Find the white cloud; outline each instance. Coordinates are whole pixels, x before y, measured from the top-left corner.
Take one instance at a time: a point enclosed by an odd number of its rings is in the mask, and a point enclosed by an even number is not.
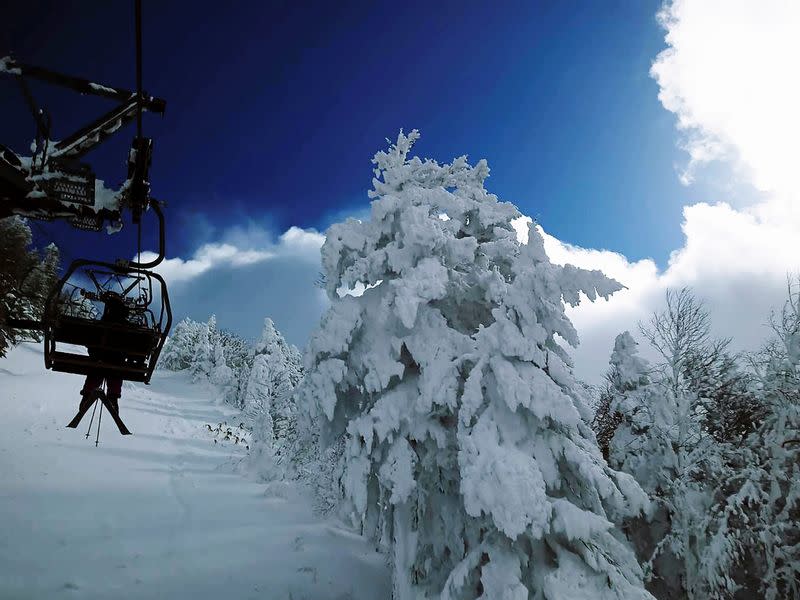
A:
[[[318,261],[320,249],[325,240],[325,236],[321,233],[313,229],[302,229],[296,226],[292,226],[280,236],[280,242],[286,250],[298,253]]]
[[[636,324],[661,307],[665,289],[691,286],[711,311],[716,334],[734,338],[735,349],[755,349],[768,334],[765,325],[770,310],[780,305],[785,297],[785,276],[800,269],[800,173],[796,149],[800,139],[800,80],[796,75],[800,44],[800,3],[781,0],[750,2],[738,0],[679,0],[665,5],[658,18],[666,30],[667,49],[657,56],[650,73],[660,86],[659,98],[666,109],[676,114],[682,145],[688,152],[688,165],[681,178],[688,184],[697,177],[710,175],[700,168],[712,161],[723,161],[730,166],[737,185],[750,185],[760,192],[759,202],[737,210],[726,204],[684,206],[682,226],[684,245],[671,254],[667,267],[661,272],[650,259],[631,263],[622,255],[604,250],[589,250],[572,246],[545,234],[545,248],[554,262],[600,269],[629,287],[608,300],[584,304],[568,311],[580,334],[582,345],[574,354],[578,374],[595,382],[605,370],[614,335],[625,329],[636,330]]]
[[[170,257],[155,269],[167,280],[174,318],[179,320],[187,316],[196,320],[203,320],[216,313],[220,326],[249,338],[257,336],[265,316],[271,317],[290,342],[303,347],[327,304],[327,297],[315,284],[320,268],[320,249],[325,237],[315,230],[292,227],[276,238],[268,229],[251,222],[219,232],[215,241],[201,244],[190,258]],[[142,261],[152,260],[156,255],[152,252],[142,252]]]
[[[275,241],[272,235],[265,230],[251,226],[246,229],[235,228],[224,233],[220,238],[231,241],[207,243],[199,247],[188,260],[179,257],[167,258],[155,269],[171,284],[182,284],[216,268],[237,268],[273,260],[285,259],[289,257],[318,263],[320,247],[324,241],[324,235],[312,229],[303,229],[292,226]],[[157,256],[153,251],[142,252],[141,261],[146,262],[152,260]]]
[[[582,345],[572,351],[578,376],[597,383],[608,366],[608,360],[615,334],[630,329],[636,338],[639,321],[647,321],[654,310],[661,309],[666,289],[691,286],[711,311],[715,335],[734,338],[733,348],[739,350],[756,349],[767,335],[765,325],[770,310],[782,302],[785,292],[785,276],[800,266],[797,250],[800,233],[798,229],[765,222],[746,212],[734,210],[726,205],[698,204],[684,208],[683,230],[685,235],[684,247],[672,253],[667,268],[660,271],[652,260],[629,261],[621,254],[605,250],[586,249],[564,243],[542,231],[548,256],[557,264],[569,263],[586,269],[599,269],[629,288],[616,293],[607,301],[586,302],[567,310],[580,335]]]
[[[800,120],[797,116],[800,105],[800,80],[797,76],[797,58],[800,54],[800,3],[789,0],[678,0],[665,6],[659,14],[659,20],[665,28],[668,48],[659,54],[650,71],[660,87],[659,98],[666,109],[676,114],[690,155],[689,176],[701,164],[718,159],[733,159],[758,189],[765,191],[797,191],[800,174],[797,165],[796,147],[800,134]]]

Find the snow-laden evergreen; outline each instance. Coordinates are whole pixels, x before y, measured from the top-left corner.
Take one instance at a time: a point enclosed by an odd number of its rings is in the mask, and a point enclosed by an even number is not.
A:
[[[407,156],[418,135],[416,130],[373,158],[376,165],[370,220],[352,220],[330,227],[321,253],[327,290],[332,305],[311,342],[306,361],[308,372],[300,391],[305,407],[321,417],[323,441],[345,444],[343,486],[351,518],[391,553],[396,600],[436,596],[449,600],[473,598],[650,598],[643,587],[641,569],[613,523],[646,508],[646,497],[630,476],[610,469],[603,459],[587,423],[591,416],[572,373],[570,359],[555,336],[574,346],[579,338],[564,312],[564,301],[575,306],[582,295],[606,297],[622,287],[599,272],[552,264],[545,255],[541,235],[532,226],[527,246],[518,243],[511,221],[521,215],[513,205],[501,202],[483,186],[489,171],[485,160],[471,167],[464,156],[446,165]],[[341,292],[364,287],[360,297]]]
[[[735,466],[725,488],[730,494],[718,509],[729,536],[735,538],[740,548],[739,571],[733,577],[754,596],[758,594],[768,600],[800,597],[800,280],[789,286],[789,296],[782,311],[772,319],[773,337],[754,361],[757,376],[756,395],[763,402],[764,414],[763,423],[741,443],[732,446],[728,451],[729,463]]]
[[[285,439],[293,428],[292,424],[295,419],[295,408],[291,393],[302,377],[302,359],[299,352],[295,347],[288,344],[271,319],[266,318],[259,341],[255,344],[251,370],[241,404],[246,413],[259,413],[267,411],[271,412],[275,439]]]
[[[54,244],[49,244],[42,253],[30,247],[33,241],[32,233],[25,220],[18,217],[0,218],[0,357],[4,356],[9,347],[23,340],[39,340],[41,335],[37,331],[11,329],[6,324],[8,318],[17,318],[38,320],[42,318],[46,301],[58,280],[58,274],[60,266],[60,252]]]
[[[205,324],[185,319],[176,326],[163,351],[161,367],[173,371],[187,370],[196,382],[211,384],[217,391],[219,398],[243,411],[243,417],[252,428],[251,453],[247,462],[259,477],[269,479],[284,474],[284,470],[276,469],[277,463],[286,457],[288,445],[295,451],[298,445],[296,438],[296,409],[293,392],[302,376],[302,359],[296,347],[288,344],[271,319],[266,319],[258,342],[253,346],[241,338],[217,328],[216,317],[212,316]]]
[[[284,473],[277,468],[277,463],[285,458],[287,445],[295,445],[297,416],[293,392],[302,376],[302,367],[300,353],[294,346],[288,344],[271,319],[266,318],[259,340],[256,344],[241,398],[240,405],[253,424],[253,440],[250,464],[258,476],[268,479]]]
[[[175,371],[182,371],[190,368],[195,356],[195,349],[199,339],[201,330],[204,324],[186,318],[173,327],[162,351],[159,361],[159,368]]]
[[[641,328],[644,335],[663,361],[654,367],[638,356],[635,342],[627,331],[616,338],[609,375],[612,392],[610,413],[620,417],[609,443],[608,454],[610,465],[632,475],[650,496],[651,504],[646,520],[631,519],[626,528],[641,560],[645,565],[650,589],[659,597],[683,597],[691,599],[723,598],[737,587],[730,575],[737,548],[736,540],[719,532],[720,523],[713,516],[717,483],[726,477],[722,448],[708,428],[708,398],[700,391],[710,389],[712,382],[692,375],[701,355],[709,364],[725,362],[724,343],[711,338],[708,312],[688,289],[667,293],[667,309],[654,315],[648,327]],[[705,386],[694,385],[702,379]]]
[[[213,314],[203,328],[200,328],[198,336],[194,348],[194,354],[189,369],[195,381],[204,381],[209,379],[214,369],[214,353],[216,326],[216,318]]]
[[[233,371],[226,363],[226,359],[223,345],[221,340],[218,336],[213,345],[213,366],[209,378],[211,382],[219,386],[227,388],[233,383]]]
[[[175,371],[189,370],[196,382],[210,382],[218,388],[222,399],[230,404],[237,405],[247,379],[252,361],[253,349],[243,338],[217,328],[216,318],[213,314],[206,323],[199,323],[187,318],[177,324],[165,344],[159,363],[160,368]]]
[[[657,463],[657,457],[664,457],[659,444],[664,441],[648,434],[656,421],[660,422],[668,419],[669,415],[659,415],[663,412],[669,413],[669,409],[658,390],[650,381],[651,368],[648,362],[639,356],[637,343],[627,330],[616,337],[610,361],[611,369],[608,375],[611,395],[609,414],[617,416],[613,434],[609,439],[608,457],[609,465],[633,475],[647,493],[651,493],[663,482],[659,479],[665,466]]]
[[[624,528],[647,572],[649,588],[659,599],[800,598],[800,526],[800,388],[798,340],[800,336],[800,302],[797,291],[792,288],[785,309],[773,321],[774,339],[750,361],[754,372],[744,372],[740,361],[726,352],[727,342],[711,339],[708,313],[688,290],[667,293],[667,309],[656,314],[642,333],[664,360],[653,367],[639,357],[634,339],[626,332],[617,337],[610,361],[609,383],[594,422],[601,443],[606,443],[609,464],[634,476],[651,498],[651,509],[645,518],[627,518]]]

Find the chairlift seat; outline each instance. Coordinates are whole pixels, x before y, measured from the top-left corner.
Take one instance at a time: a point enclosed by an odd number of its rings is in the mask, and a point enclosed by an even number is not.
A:
[[[69,316],[61,316],[53,328],[53,337],[56,342],[84,346],[91,349],[118,352],[124,355],[132,355],[144,357],[148,356],[158,344],[160,337],[159,332],[140,326],[111,323],[95,320]]]
[[[147,383],[150,378],[150,368],[146,363],[136,364],[120,364],[105,363],[101,360],[87,356],[55,351],[49,355],[50,362],[47,366],[54,371],[74,374],[87,375],[101,373],[105,376],[119,378],[124,380]]]

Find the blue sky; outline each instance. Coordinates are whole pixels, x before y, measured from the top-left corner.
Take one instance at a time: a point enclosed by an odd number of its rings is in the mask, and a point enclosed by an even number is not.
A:
[[[439,2],[272,2],[266,3],[144,2],[145,89],[168,100],[166,117],[147,117],[144,132],[154,137],[153,194],[168,201],[169,253],[179,274],[202,266],[195,256],[227,256],[193,279],[177,277],[172,287],[176,314],[202,318],[216,311],[221,325],[254,337],[263,316],[270,315],[293,342],[303,346],[325,305],[313,283],[319,269],[315,247],[279,237],[292,227],[322,231],[332,222],[367,210],[373,154],[401,129],[422,131],[415,152],[444,162],[462,154],[487,159],[492,170],[487,188],[535,218],[552,237],[551,250],[566,260],[607,270],[630,288],[598,313],[575,313],[585,352],[607,357],[613,338],[610,328],[631,328],[654,307],[667,286],[692,285],[737,326],[744,313],[762,315],[781,298],[772,292],[731,312],[730,292],[747,273],[759,272],[762,255],[741,240],[794,240],[784,229],[792,220],[770,203],[778,181],[784,197],[796,198],[792,167],[779,159],[796,146],[798,87],[785,84],[800,19],[788,3],[768,0],[758,9],[721,0],[667,2],[671,19],[666,31],[656,18],[661,1],[612,1],[604,2]],[[0,53],[11,47],[21,59],[119,86],[133,86],[132,3],[89,1],[73,4],[41,0],[11,5],[4,17]],[[86,236],[49,223],[33,227],[40,241],[57,241],[66,256],[129,257],[135,244],[133,234]],[[102,100],[57,93],[36,85],[37,96],[52,110],[57,138],[105,108]],[[34,133],[15,85],[0,85],[0,106],[17,117],[0,120],[0,139],[21,151]],[[90,156],[100,177],[114,184],[121,180],[132,129]],[[782,288],[790,253],[769,249],[771,290]],[[258,251],[277,258],[238,267],[223,246]],[[690,186],[680,182],[688,162],[694,177]],[[579,252],[572,246],[621,253]],[[606,324],[602,334],[594,334],[598,318]],[[656,61],[662,66],[656,78],[650,72]],[[724,265],[709,259],[726,256]]]
[[[372,154],[400,129],[419,128],[423,135],[418,152],[443,160],[465,153],[475,160],[486,157],[492,167],[491,190],[540,220],[554,234],[579,245],[612,248],[634,258],[652,256],[661,264],[679,241],[679,232],[660,226],[664,219],[679,221],[681,207],[693,192],[679,186],[673,164],[677,159],[672,116],[661,108],[648,68],[664,41],[655,18],[658,2],[621,2],[599,3],[515,2],[445,2],[433,10],[429,3],[258,3],[230,4],[170,2],[145,3],[145,88],[169,101],[166,118],[148,118],[145,131],[156,138],[153,193],[170,201],[171,251],[184,255],[228,226],[251,220],[279,233],[292,225],[324,229],[334,217],[367,207]],[[22,59],[115,84],[132,85],[132,17],[128,3],[85,2],[71,9],[58,2],[16,3],[13,27],[2,42]],[[104,106],[103,100],[57,95],[50,104],[58,133]],[[130,134],[94,153],[98,172],[112,182],[121,177],[120,158]],[[15,86],[5,86],[0,100],[20,110],[21,119],[3,123],[19,147],[32,135]],[[70,236],[69,245],[82,246],[77,236]],[[41,99],[49,99],[47,87],[40,86]]]

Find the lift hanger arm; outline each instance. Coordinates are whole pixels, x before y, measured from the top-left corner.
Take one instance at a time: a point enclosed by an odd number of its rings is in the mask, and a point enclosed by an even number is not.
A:
[[[104,97],[122,102],[126,102],[132,98],[136,99],[137,93],[125,89],[101,85],[86,79],[66,75],[40,67],[23,63],[19,63],[9,56],[0,60],[5,68],[0,71],[21,77],[28,77],[77,91],[82,94],[94,95]],[[164,114],[167,101],[142,93],[142,108],[150,112]]]
[[[102,143],[120,128],[126,125],[136,116],[137,104],[134,98],[108,112],[63,140],[56,143],[48,155],[53,158],[65,158],[76,159],[81,157]]]
[[[144,92],[141,93],[141,104],[139,94],[120,88],[114,88],[98,84],[85,79],[66,75],[32,65],[17,62],[11,57],[2,58],[3,71],[18,77],[28,104],[41,134],[49,137],[49,126],[42,121],[42,116],[35,103],[26,82],[28,77],[76,91],[84,95],[93,95],[108,98],[120,102],[120,106],[116,107],[56,144],[49,154],[54,158],[79,158],[103,142],[116,131],[138,117],[139,109],[164,115],[166,104],[165,100],[150,96]]]
[[[152,151],[152,140],[141,136],[141,112],[146,111],[164,114],[166,102],[143,91],[141,87],[140,42],[137,32],[137,92],[101,85],[85,79],[66,75],[25,63],[21,63],[10,57],[0,58],[0,72],[17,78],[37,126],[36,154],[28,167],[7,149],[0,147],[0,215],[19,214],[34,218],[67,219],[75,227],[98,231],[104,221],[119,222],[121,207],[104,205],[98,208],[95,198],[95,177],[90,167],[76,162],[134,119],[138,121],[137,134],[129,160],[128,182],[116,194],[131,211],[136,225],[149,204],[149,168]],[[117,106],[59,142],[50,142],[50,115],[37,106],[28,85],[31,78],[86,94],[104,97],[119,102]],[[47,169],[49,175],[40,181],[34,178]],[[51,177],[54,172],[60,177]]]

